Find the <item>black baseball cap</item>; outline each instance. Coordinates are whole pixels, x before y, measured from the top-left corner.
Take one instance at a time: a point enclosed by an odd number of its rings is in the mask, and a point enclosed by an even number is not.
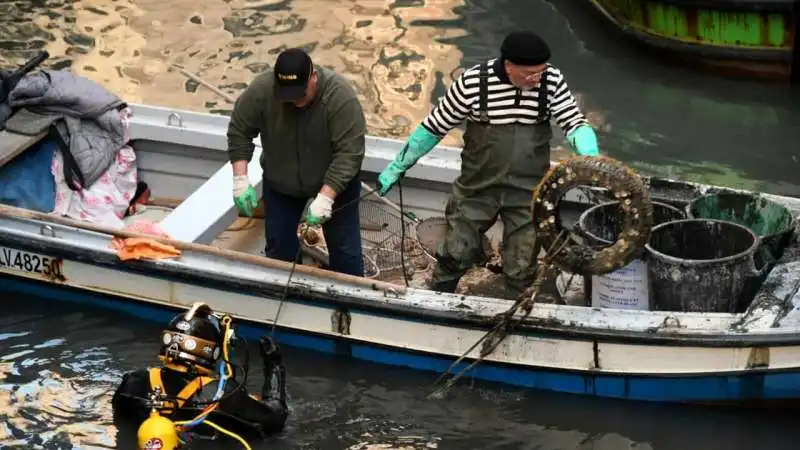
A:
[[[274,67],[275,81],[275,96],[278,101],[293,101],[301,99],[305,94],[307,85],[313,70],[313,64],[309,55],[303,50],[299,48],[293,48],[284,51],[279,54]]]

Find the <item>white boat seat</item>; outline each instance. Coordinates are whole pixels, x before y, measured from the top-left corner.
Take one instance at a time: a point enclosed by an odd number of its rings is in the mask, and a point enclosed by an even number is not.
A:
[[[233,201],[233,180],[232,167],[230,163],[226,163],[165,218],[161,223],[164,230],[175,240],[209,245],[237,219],[238,211]],[[261,198],[262,171],[259,161],[261,153],[261,146],[256,146],[252,159],[248,166],[248,174],[251,182],[256,191],[259,198]]]
[[[45,137],[47,132],[38,133],[33,135],[18,134],[4,129],[0,133],[0,167],[2,167],[11,161],[16,157],[35,145]]]

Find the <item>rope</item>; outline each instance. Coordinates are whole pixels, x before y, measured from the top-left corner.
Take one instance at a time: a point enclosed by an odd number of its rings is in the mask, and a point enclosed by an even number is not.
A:
[[[398,179],[398,187],[400,215],[401,232],[400,247],[400,257],[404,283],[407,288],[409,285],[409,274],[408,276],[405,260],[406,233],[405,214],[403,198],[402,183],[400,179]]]
[[[275,330],[277,326],[279,317],[286,299],[287,299],[293,276],[300,258],[302,250],[302,245],[300,245],[294,259],[282,294],[280,299],[279,304],[271,329],[270,336],[274,337]],[[374,191],[369,191],[357,198],[348,202],[337,208],[332,210],[331,216],[337,212],[340,211],[357,203],[369,195],[373,194]],[[308,226],[304,222],[301,227]],[[303,234],[301,230],[301,235]]]
[[[201,423],[211,426],[214,429],[221,433],[230,437],[236,440],[247,450],[251,450],[250,446],[245,439],[240,436],[239,435],[220,426],[210,420],[206,419]],[[188,423],[190,421],[183,421],[179,422],[175,422],[176,425],[183,425]]]
[[[288,297],[288,293],[291,283],[292,278],[296,268],[296,266],[301,255],[302,245],[298,250],[298,251],[294,258],[288,277],[286,284],[284,285],[284,289],[280,299],[279,305],[271,328],[270,337],[274,337],[275,330],[277,326],[279,317],[286,299]]]
[[[562,230],[558,237],[547,251],[543,262],[537,265],[533,286],[533,291],[530,297],[521,296],[508,310],[497,315],[498,323],[449,366],[447,370],[434,382],[434,390],[427,398],[442,398],[463,375],[481,362],[495,350],[515,326],[523,322],[531,313],[544,278],[555,275],[552,264],[553,257],[563,250],[569,241],[567,230]],[[452,374],[452,370],[476,348],[482,344],[484,344],[478,357],[469,365],[454,375],[441,386],[436,388],[447,376]],[[513,317],[521,307],[525,313],[514,324],[512,321]],[[557,251],[551,252],[558,242],[560,244]]]
[[[403,173],[397,180],[399,200],[400,220],[401,229],[400,254],[401,264],[404,282],[407,288],[409,285],[409,277],[407,271],[405,260],[405,244],[406,246],[405,219],[406,215],[404,206],[402,184]],[[400,158],[404,161],[408,148],[408,143],[402,149]]]
[[[231,226],[227,227],[225,231],[231,232],[235,232],[242,231],[246,229],[250,229],[254,227],[256,223],[254,218],[248,217],[244,223],[244,224],[238,226],[234,226],[235,222]]]
[[[405,261],[405,246],[406,238],[404,217],[411,213],[406,213],[404,208],[402,188],[402,182],[398,180],[399,207],[400,211],[401,229],[401,237],[400,252],[403,277],[406,287],[409,287],[409,278]],[[270,336],[274,337],[275,330],[277,326],[279,317],[288,295],[292,279],[294,273],[302,251],[302,245],[295,256],[282,294],[279,303],[278,309],[271,328]],[[370,195],[380,195],[374,190],[369,189],[367,192],[335,209],[331,211],[331,216],[337,212],[353,205]]]
[[[207,420],[203,423],[210,426],[216,430],[224,434],[237,440],[247,450],[251,450],[251,448],[247,442],[240,436],[224,428],[209,420]]]
[[[621,163],[608,157],[576,157],[566,160],[551,168],[536,187],[533,197],[533,211],[534,222],[537,227],[537,239],[541,239],[545,247],[549,247],[544,258],[538,265],[534,276],[533,291],[530,299],[522,295],[509,310],[498,315],[500,321],[460,357],[438,378],[434,385],[439,385],[463,359],[479,345],[483,344],[479,355],[471,364],[453,376],[441,387],[434,390],[429,397],[444,395],[460,378],[494,351],[514,327],[524,321],[531,313],[544,278],[555,277],[559,268],[573,273],[586,273],[601,274],[628,264],[636,249],[644,246],[652,223],[652,208],[649,191],[642,178]],[[580,242],[570,245],[569,231],[561,225],[551,205],[557,210],[559,201],[567,191],[582,185],[586,185],[606,188],[620,200],[624,199],[626,221],[623,226],[623,232],[615,244],[596,253],[582,250]],[[516,321],[512,320],[519,308],[523,308],[524,314]],[[551,251],[558,246],[558,251]]]

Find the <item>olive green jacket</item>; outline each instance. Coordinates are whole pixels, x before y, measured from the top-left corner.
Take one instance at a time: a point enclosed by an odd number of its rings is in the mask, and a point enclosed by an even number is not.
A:
[[[313,197],[325,183],[339,194],[360,171],[365,152],[366,123],[363,111],[355,92],[346,79],[329,69],[318,66],[318,90],[312,102],[303,108],[297,108],[291,103],[280,103],[273,98],[274,76],[271,70],[256,77],[237,100],[231,116],[227,134],[229,158],[231,162],[251,159],[254,151],[253,139],[260,134],[263,151],[260,160],[266,185],[283,194],[299,197]]]

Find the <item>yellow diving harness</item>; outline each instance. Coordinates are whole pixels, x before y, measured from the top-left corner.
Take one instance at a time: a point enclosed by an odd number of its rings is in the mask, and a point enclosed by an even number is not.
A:
[[[161,378],[161,368],[149,368],[150,383],[153,390],[150,395],[149,402],[152,407],[150,415],[140,426],[137,433],[139,450],[175,450],[186,444],[188,440],[183,437],[191,429],[201,424],[208,425],[219,432],[235,439],[241,443],[246,450],[252,450],[247,441],[240,436],[207,419],[208,415],[215,410],[224,394],[226,381],[233,375],[232,367],[229,357],[229,343],[233,334],[231,327],[231,318],[226,314],[219,320],[222,326],[223,338],[222,348],[223,358],[219,362],[219,374],[217,390],[213,398],[194,419],[186,421],[174,421],[160,414],[160,410],[171,413],[178,409],[206,384],[213,382],[216,378],[209,376],[199,376],[186,385],[177,396],[175,400],[167,399]],[[159,357],[166,365],[175,367],[168,358],[163,355]],[[195,303],[189,313],[193,313],[203,303]],[[212,373],[205,369],[201,369],[208,375]]]

